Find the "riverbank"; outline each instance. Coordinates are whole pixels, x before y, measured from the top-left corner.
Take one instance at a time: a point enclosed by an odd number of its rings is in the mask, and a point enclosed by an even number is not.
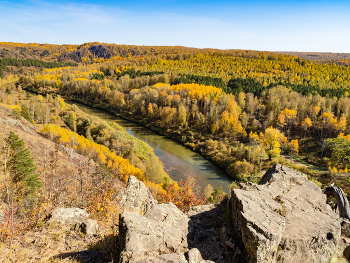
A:
[[[246,145],[234,140],[232,141],[225,137],[217,138],[211,134],[197,129],[186,127],[171,128],[165,127],[159,122],[145,116],[141,116],[128,111],[124,108],[111,107],[109,104],[101,103],[95,104],[88,100],[79,98],[75,96],[70,96],[59,94],[66,99],[79,102],[90,107],[105,111],[118,117],[141,125],[156,133],[172,140],[188,148],[192,151],[199,154],[206,159],[224,170],[226,175],[233,179],[230,181],[245,181],[258,182],[261,175],[261,171],[265,170],[276,162],[283,163],[294,169],[298,170],[311,176],[318,176],[315,172],[305,167],[296,165],[288,162],[283,158],[280,160],[273,160],[263,159],[260,164],[255,164],[254,172],[250,171],[252,165],[245,160],[245,156],[236,158],[236,155],[239,154],[241,147],[245,151],[254,151],[254,147]],[[38,93],[36,89],[26,87],[29,90]],[[235,151],[234,155],[230,154],[231,150]],[[52,92],[51,94],[57,94]]]
[[[66,102],[70,104],[76,104],[79,108],[87,113],[98,117],[103,120],[117,123],[133,136],[149,144],[154,150],[156,155],[162,162],[165,170],[173,180],[178,181],[191,177],[196,179],[197,185],[201,186],[202,190],[209,184],[214,187],[222,186],[225,192],[228,193],[228,186],[234,181],[222,169],[199,153],[194,151],[190,148],[185,146],[182,142],[173,139],[160,128],[154,127],[142,120],[140,116],[133,118],[132,114],[109,108],[104,105],[94,105],[76,97],[65,96]],[[35,94],[40,94],[36,90],[28,89]]]

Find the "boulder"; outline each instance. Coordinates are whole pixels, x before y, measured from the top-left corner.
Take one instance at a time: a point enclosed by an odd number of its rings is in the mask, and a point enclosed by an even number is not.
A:
[[[188,263],[210,263],[214,261],[204,260],[203,259],[200,252],[197,248],[194,248],[187,252]]]
[[[231,193],[231,203],[232,221],[243,242],[246,252],[246,258],[248,262],[328,262],[331,256],[335,252],[340,239],[341,227],[337,216],[326,203],[326,197],[317,185],[307,180],[307,176],[280,165],[274,165],[263,177],[259,185],[252,186],[247,190],[233,189]]]
[[[219,239],[217,233],[222,223],[222,209],[215,205],[201,206],[193,207],[187,215],[182,212],[172,203],[166,204],[158,204],[156,200],[142,182],[138,181],[135,177],[130,176],[128,183],[120,198],[124,212],[120,214],[119,223],[119,243],[120,263],[153,262],[151,263],[180,262],[203,263],[212,261],[204,260],[201,254],[203,251],[214,258],[219,258],[221,250]],[[189,247],[189,244],[198,245],[200,250],[193,246]],[[212,227],[218,227],[216,232]]]
[[[300,172],[287,167],[280,164],[275,164],[274,166],[269,169],[261,179],[259,183],[260,184],[265,184],[268,182],[279,181],[283,181],[291,185],[301,184],[307,181],[308,179],[307,175],[304,174]]]
[[[273,199],[268,191],[248,191],[236,189],[231,192],[232,220],[242,238],[247,254],[247,260],[250,262],[268,262],[275,259],[279,244],[282,238],[285,227],[285,218],[274,211],[282,211],[282,206],[278,202],[273,200]]]
[[[292,187],[289,192],[284,195],[281,199],[285,206],[286,228],[280,245],[282,249],[277,255],[277,259],[287,262],[329,262],[330,257],[335,252],[339,242],[341,233],[341,228],[338,216],[326,203],[326,197],[318,186],[310,181],[306,181],[303,185]]]
[[[199,250],[194,248],[185,254],[180,253],[162,254],[163,255],[149,256],[139,257],[133,261],[131,262],[138,263],[214,263],[213,261],[205,260],[203,260],[199,251]]]
[[[144,216],[135,213],[127,212],[120,213],[119,234],[119,242],[121,254],[121,262],[136,262],[146,256],[156,256],[160,254],[183,253],[187,251],[187,242],[186,238],[188,233],[188,217],[179,210],[176,206],[171,203],[167,204],[161,204],[154,206],[146,212]]]
[[[79,224],[89,218],[89,215],[85,209],[75,208],[58,208],[53,211],[49,220],[48,223],[55,222],[59,224]]]
[[[117,199],[120,203],[119,204],[122,209],[127,212],[134,212],[142,215],[146,213],[147,210],[151,209],[154,205],[159,204],[155,198],[145,185],[134,176],[130,175],[128,181],[126,188],[123,189],[117,197]]]
[[[99,234],[99,226],[97,220],[94,220],[89,218],[89,219],[86,220],[79,225],[79,229],[81,233],[85,234],[87,236],[98,236]]]

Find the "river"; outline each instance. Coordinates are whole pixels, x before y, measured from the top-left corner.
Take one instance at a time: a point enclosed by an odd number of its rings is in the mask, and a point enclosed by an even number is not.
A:
[[[153,148],[156,155],[163,163],[164,169],[173,180],[179,181],[182,179],[186,179],[189,177],[194,177],[197,184],[203,189],[210,183],[214,188],[218,186],[222,186],[225,192],[228,193],[228,186],[233,180],[222,170],[216,165],[206,159],[199,154],[194,152],[180,144],[170,139],[156,133],[138,124],[118,117],[114,115],[98,109],[73,101],[64,101],[69,104],[74,104],[79,107],[82,111],[96,116],[103,120],[108,121],[115,122],[124,127],[127,132],[133,136],[145,142]]]

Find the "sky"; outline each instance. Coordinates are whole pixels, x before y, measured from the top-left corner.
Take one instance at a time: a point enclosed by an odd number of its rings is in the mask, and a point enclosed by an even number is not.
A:
[[[202,48],[237,49],[275,51],[331,52],[344,53],[350,53],[350,1],[337,0],[327,1],[292,0],[288,1],[252,0],[241,1],[175,0],[93,1],[85,0],[59,1],[24,0],[8,1],[0,1],[0,42],[42,43],[61,44],[81,44],[89,42],[94,42],[136,45],[153,45],[182,46]]]

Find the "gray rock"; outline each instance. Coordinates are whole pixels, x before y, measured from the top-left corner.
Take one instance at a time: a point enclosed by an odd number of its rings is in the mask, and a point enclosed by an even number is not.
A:
[[[157,231],[155,228],[154,223],[143,216],[135,213],[128,212],[124,212],[120,214],[119,231],[119,242],[121,253],[121,258],[130,260],[131,256],[140,255],[154,251],[159,250],[162,242],[161,237],[157,236]],[[129,262],[124,260],[121,262]]]
[[[298,262],[328,262],[331,256],[336,250],[340,237],[340,224],[336,215],[326,203],[326,197],[318,186],[308,180],[305,175],[280,165],[276,165],[265,174],[262,180],[263,185],[255,186],[249,190],[234,189],[231,193],[231,199],[232,221],[241,237],[246,251],[246,258],[248,262]]]
[[[167,204],[161,204],[153,206],[144,216],[135,213],[127,212],[120,213],[119,234],[119,242],[121,254],[121,262],[140,262],[138,261],[143,255],[154,256],[159,254],[184,253],[187,249],[187,243],[186,239],[188,232],[188,224],[189,218],[179,210],[176,206],[171,203]]]
[[[188,252],[188,262],[191,263],[198,263],[202,261],[202,257],[200,251],[198,249],[194,248],[189,251]]]
[[[198,224],[207,229],[215,228],[219,228],[222,226],[223,222],[223,218],[222,218],[224,211],[216,204],[210,204],[208,205],[203,205],[191,207],[189,211],[188,210],[187,215],[194,223]]]
[[[166,249],[162,248],[165,251],[169,253],[170,252],[184,253],[187,249],[187,244],[188,224],[189,218],[182,212],[173,204],[169,203],[170,204],[160,204],[152,207],[144,216],[148,219],[156,223],[157,230],[157,234],[162,236],[162,246],[166,245]]]
[[[80,231],[87,236],[98,236],[99,234],[99,226],[97,220],[89,219],[86,220],[80,224]]]
[[[199,251],[199,250],[194,248],[190,250],[187,254],[188,255],[177,253],[164,254],[155,256],[144,256],[134,257],[134,261],[131,262],[140,263],[214,263],[213,261],[205,260],[203,260]]]
[[[213,262],[214,261],[204,260],[203,259],[200,252],[197,248],[194,248],[187,252],[188,259],[188,263],[209,263]]]
[[[85,209],[75,208],[60,208],[56,209],[52,212],[50,220],[47,223],[56,222],[59,224],[79,224],[89,218],[89,215]]]
[[[5,117],[0,117],[0,124],[3,124],[8,125],[13,127],[18,128],[22,130],[35,136],[39,136],[35,133],[39,131],[38,130],[35,126],[26,120],[24,118],[21,123],[21,121],[17,120],[7,117],[3,116]],[[26,124],[25,126],[22,122],[25,122]]]
[[[307,175],[304,174],[300,172],[287,167],[280,164],[275,164],[274,166],[269,169],[261,179],[259,183],[260,184],[265,184],[269,182],[278,181],[283,181],[291,185],[301,184],[307,181],[308,179]]]
[[[128,181],[126,188],[116,197],[120,202],[119,204],[123,210],[123,211],[128,212],[134,212],[140,214],[144,214],[155,205],[159,203],[152,194],[143,183],[139,181],[136,177],[130,175]]]
[[[185,257],[184,254],[173,253],[171,254],[167,254],[155,256],[145,256],[134,259],[135,260],[131,262],[140,263],[188,263],[188,262]]]
[[[346,219],[342,219],[341,224],[341,234],[345,236],[346,237],[350,237],[350,220]]]
[[[250,262],[268,262],[275,259],[277,250],[285,228],[285,218],[273,211],[278,210],[283,210],[280,204],[272,199],[269,192],[265,191],[246,191],[238,189],[234,189],[231,194],[232,220],[242,238],[248,256],[247,260]]]
[[[341,227],[337,216],[326,203],[326,197],[318,186],[310,181],[308,181],[301,185],[293,187],[281,199],[285,206],[286,227],[280,245],[282,250],[278,252],[277,259],[287,262],[329,262],[330,257],[334,254],[339,243],[341,232]]]

